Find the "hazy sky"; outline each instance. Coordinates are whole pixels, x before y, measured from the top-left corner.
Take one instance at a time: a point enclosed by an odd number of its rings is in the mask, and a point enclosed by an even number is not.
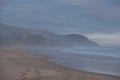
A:
[[[99,42],[100,44],[107,45],[115,45],[120,46],[120,2],[119,0],[3,0],[0,5],[3,5],[1,6],[0,19],[1,17],[0,22],[1,22],[5,24],[14,26],[18,27],[22,27],[35,28],[48,30],[53,32],[65,34],[68,33],[77,33],[84,34],[93,40]],[[106,41],[109,40],[108,42]]]

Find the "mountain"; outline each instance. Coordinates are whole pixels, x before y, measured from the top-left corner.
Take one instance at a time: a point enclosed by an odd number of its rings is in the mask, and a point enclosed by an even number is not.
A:
[[[0,25],[0,43],[7,45],[11,44],[15,45],[19,44],[20,45],[48,45],[48,40],[47,42],[48,39],[42,36],[37,34],[37,32],[36,34],[34,30],[32,33],[32,30],[19,28],[8,26],[1,24]]]
[[[53,33],[48,31],[36,30],[29,29],[19,28],[9,26],[1,24],[0,25],[0,44],[5,45],[12,45],[10,44],[15,45],[32,45],[36,46],[34,45],[45,46],[98,46],[100,45],[90,40],[86,37],[82,35],[76,34],[61,35]]]
[[[76,45],[79,46],[98,46],[98,44],[90,40],[86,37],[82,35],[76,34],[68,34],[70,35],[66,35],[65,38],[67,42],[71,43],[71,45],[76,46]]]

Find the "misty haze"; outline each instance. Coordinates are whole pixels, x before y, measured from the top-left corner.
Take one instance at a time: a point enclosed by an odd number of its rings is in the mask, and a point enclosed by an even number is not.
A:
[[[19,0],[2,0],[0,7],[0,65],[0,80],[120,80],[120,22],[120,1],[114,0]]]

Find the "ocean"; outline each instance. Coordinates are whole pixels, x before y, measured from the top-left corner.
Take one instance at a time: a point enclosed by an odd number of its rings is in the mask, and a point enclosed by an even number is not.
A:
[[[39,47],[35,48],[32,51],[35,53],[47,55],[54,57],[56,58],[52,58],[48,60],[50,61],[57,64],[67,67],[78,70],[84,71],[97,73],[110,75],[119,76],[120,76],[120,48],[115,48],[99,47],[100,48],[92,47],[50,47],[38,48]]]

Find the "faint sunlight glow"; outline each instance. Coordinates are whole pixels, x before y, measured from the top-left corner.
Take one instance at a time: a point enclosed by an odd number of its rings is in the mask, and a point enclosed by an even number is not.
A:
[[[120,33],[113,33],[109,34],[103,33],[95,33],[91,34],[87,34],[86,36],[92,40],[99,43],[100,44],[104,46],[120,46]]]

